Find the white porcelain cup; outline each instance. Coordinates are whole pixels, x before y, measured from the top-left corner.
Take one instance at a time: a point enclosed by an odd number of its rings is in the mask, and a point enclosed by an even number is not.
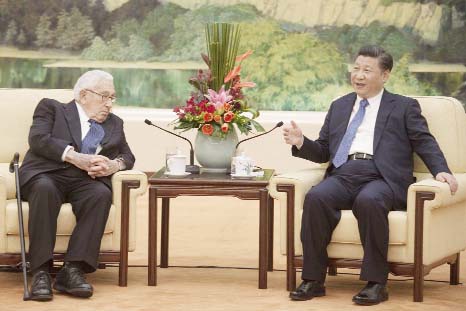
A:
[[[170,168],[169,170],[168,159],[170,158],[178,154],[177,153],[176,151],[167,151],[165,155],[165,165],[166,173],[171,173]]]
[[[233,157],[232,159],[231,170],[231,174],[235,176],[250,176],[252,172],[253,167],[253,163],[252,159],[243,155],[241,156]]]
[[[169,173],[173,175],[181,175],[185,173],[186,161],[186,156],[184,155],[171,155],[167,160],[167,168]]]

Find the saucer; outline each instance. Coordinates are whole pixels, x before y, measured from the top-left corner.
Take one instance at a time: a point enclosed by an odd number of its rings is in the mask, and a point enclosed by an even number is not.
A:
[[[252,179],[256,177],[257,176],[253,174],[249,175],[245,175],[231,174],[231,177],[237,179]]]
[[[187,172],[177,173],[164,172],[164,175],[174,177],[182,177],[190,175],[192,173]]]

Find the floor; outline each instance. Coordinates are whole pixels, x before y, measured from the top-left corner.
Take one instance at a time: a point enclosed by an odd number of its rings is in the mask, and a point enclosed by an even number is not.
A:
[[[358,270],[340,269],[338,276],[329,276],[326,284],[327,296],[304,302],[291,302],[285,289],[285,257],[279,253],[279,212],[275,212],[274,271],[268,273],[268,289],[262,290],[257,289],[258,239],[258,203],[254,201],[243,201],[232,198],[177,198],[172,202],[170,229],[170,260],[168,269],[158,269],[158,286],[147,287],[147,197],[142,197],[138,209],[137,250],[129,255],[130,262],[128,287],[117,287],[118,269],[112,266],[87,276],[94,287],[94,296],[89,299],[81,299],[55,294],[53,301],[44,303],[23,300],[22,273],[0,272],[0,310],[78,310],[82,311],[93,310],[263,310],[354,310],[364,308],[351,303],[351,297],[365,285],[358,279]],[[388,284],[390,299],[386,302],[370,308],[374,310],[466,310],[466,288],[463,284],[456,286],[448,285],[449,267],[445,265],[432,271],[426,278],[423,303],[412,303],[412,280],[408,278],[391,277]],[[466,278],[466,254],[462,253],[460,282]]]

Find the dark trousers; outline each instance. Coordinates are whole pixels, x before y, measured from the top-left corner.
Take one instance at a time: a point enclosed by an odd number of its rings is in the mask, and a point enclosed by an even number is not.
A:
[[[100,181],[90,178],[87,173],[74,167],[36,175],[21,188],[23,198],[29,202],[29,258],[32,271],[53,259],[53,252],[56,240],[57,220],[62,203],[71,203],[73,212],[76,218],[76,224],[69,241],[67,252],[65,256],[65,261],[80,261],[85,263],[83,269],[87,272],[93,272],[97,268],[100,246],[112,201],[112,192],[110,188]]]
[[[304,203],[302,219],[301,237],[303,248],[303,261],[302,279],[311,280],[325,281],[328,260],[327,247],[330,242],[332,234],[341,217],[341,210],[347,210],[351,209],[358,222],[359,233],[364,251],[360,279],[385,284],[389,273],[387,258],[389,233],[388,220],[388,212],[393,208],[394,196],[392,191],[382,177],[371,160],[351,160],[337,169],[333,169],[328,177],[309,191],[306,195]]]

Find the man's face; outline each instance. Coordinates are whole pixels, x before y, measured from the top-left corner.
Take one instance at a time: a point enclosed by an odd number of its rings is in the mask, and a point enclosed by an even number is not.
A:
[[[105,121],[110,113],[112,108],[112,101],[115,97],[115,91],[114,86],[112,81],[106,80],[101,80],[98,84],[91,88],[87,89],[83,89],[80,93],[80,103],[85,111],[89,118],[101,123]]]
[[[363,98],[370,98],[378,94],[383,89],[385,81],[387,81],[391,71],[385,70],[384,72],[380,67],[378,58],[371,57],[359,55],[356,60],[353,67],[351,73],[351,83],[353,88],[358,95]]]

